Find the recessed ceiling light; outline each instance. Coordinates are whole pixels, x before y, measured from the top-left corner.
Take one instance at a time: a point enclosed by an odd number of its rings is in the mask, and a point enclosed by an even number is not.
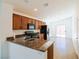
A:
[[[37,7],[36,9],[35,7],[34,11],[38,11]]]

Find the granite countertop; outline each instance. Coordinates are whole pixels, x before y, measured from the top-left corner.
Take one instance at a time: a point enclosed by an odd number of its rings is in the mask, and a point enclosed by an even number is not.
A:
[[[24,40],[24,37],[20,38],[16,38],[13,40],[7,40],[7,41],[17,44],[30,48],[40,51],[44,52],[55,42],[51,40],[38,39],[30,40],[26,39],[28,40]]]

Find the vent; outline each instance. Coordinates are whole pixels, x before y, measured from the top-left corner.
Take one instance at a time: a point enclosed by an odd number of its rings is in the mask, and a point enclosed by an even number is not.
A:
[[[48,5],[48,3],[44,3],[44,6],[47,7]]]
[[[28,3],[30,1],[28,0],[24,0],[24,2]]]

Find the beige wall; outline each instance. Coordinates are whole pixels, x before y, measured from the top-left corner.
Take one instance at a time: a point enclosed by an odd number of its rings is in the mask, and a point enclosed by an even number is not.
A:
[[[76,0],[76,5],[74,17],[73,20],[74,18],[74,31],[76,34],[76,36],[73,40],[74,45],[76,53],[77,53],[77,54],[79,58],[79,0]],[[75,35],[74,34],[74,36],[75,36]]]
[[[2,7],[2,0],[0,0],[0,17],[1,19],[1,15]],[[0,45],[0,59],[1,59],[1,43]],[[0,32],[0,44],[1,42],[1,30]],[[1,24],[1,20],[0,22]]]
[[[9,4],[3,2],[2,5],[2,12],[1,10],[2,14],[1,12],[0,26],[0,38],[1,44],[0,42],[1,48],[0,47],[1,51],[1,56],[2,58],[0,59],[9,59],[9,50],[8,52],[9,48],[8,50],[8,45],[6,41],[6,37],[13,36],[12,25],[12,19],[13,7]]]

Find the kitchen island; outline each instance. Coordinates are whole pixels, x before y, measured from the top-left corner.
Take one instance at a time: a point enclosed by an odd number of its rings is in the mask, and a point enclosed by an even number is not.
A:
[[[42,39],[38,40],[40,39],[28,40],[24,40],[24,37],[20,37],[22,38],[16,38],[13,40],[7,40],[10,47],[9,49],[10,51],[10,59],[53,59],[53,47],[54,41],[50,40],[46,40]]]

